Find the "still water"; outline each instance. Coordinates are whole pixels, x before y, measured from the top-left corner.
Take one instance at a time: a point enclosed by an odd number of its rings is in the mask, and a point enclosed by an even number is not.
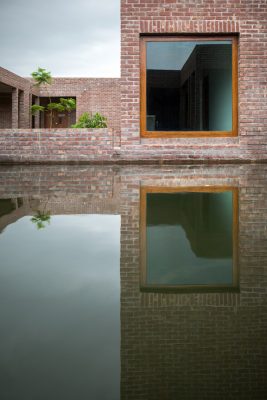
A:
[[[267,166],[223,165],[219,166],[135,167],[68,166],[0,167],[0,400],[87,399],[160,399],[267,399],[267,347]]]

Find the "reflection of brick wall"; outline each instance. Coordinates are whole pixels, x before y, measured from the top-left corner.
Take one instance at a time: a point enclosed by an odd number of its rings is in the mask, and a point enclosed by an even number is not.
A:
[[[267,60],[264,56],[265,52],[266,30],[266,1],[255,2],[244,0],[230,2],[225,0],[208,0],[189,2],[185,0],[156,0],[152,2],[148,0],[133,1],[121,0],[121,35],[122,39],[121,56],[122,125],[121,142],[125,150],[130,152],[128,158],[138,151],[146,157],[152,159],[157,153],[168,159],[168,147],[170,156],[182,159],[190,158],[203,159],[214,158],[218,159],[240,158],[257,159],[266,157],[267,106],[266,97],[266,76]],[[234,33],[239,34],[239,54],[238,58],[239,74],[238,78],[239,90],[239,137],[229,139],[208,139],[204,149],[202,138],[184,139],[164,139],[140,138],[140,34],[202,34],[208,35]]]
[[[71,212],[84,213],[88,212],[117,213],[121,214],[121,399],[169,400],[186,399],[233,399],[264,400],[266,395],[267,301],[267,188],[266,183],[267,165],[215,165],[164,167],[142,166],[117,167],[90,166],[26,166],[0,167],[0,197],[31,196],[35,208],[47,201],[53,212],[67,213]],[[239,247],[240,293],[180,294],[140,293],[139,285],[140,253],[139,244],[140,204],[140,186],[180,186],[231,185],[239,188]],[[106,204],[101,211],[101,204]]]
[[[121,179],[122,228],[121,239],[121,399],[193,399],[264,399],[266,391],[265,375],[267,365],[266,358],[267,300],[266,296],[267,284],[267,237],[266,233],[267,209],[266,182],[263,177],[267,172],[267,167],[248,167],[224,166],[220,167],[185,167],[156,170],[150,168],[139,170],[140,174],[128,171]],[[139,184],[143,186],[158,186],[231,185],[239,187],[240,195],[239,203],[240,237],[239,241],[240,255],[240,293],[181,294],[147,293],[140,293],[139,222]]]

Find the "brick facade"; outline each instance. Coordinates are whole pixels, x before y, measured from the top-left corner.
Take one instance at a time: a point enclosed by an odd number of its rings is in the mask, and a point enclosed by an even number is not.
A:
[[[29,109],[32,101],[32,95],[34,95],[34,101],[37,105],[41,97],[75,97],[77,102],[76,119],[85,112],[94,113],[99,112],[107,118],[108,127],[115,132],[116,140],[116,144],[120,145],[120,79],[112,78],[54,78],[51,85],[36,87],[31,79],[22,78],[0,67],[0,129],[21,128],[30,128],[32,123]],[[39,121],[39,114],[36,118],[36,127],[38,127]],[[7,93],[1,93],[1,89],[9,92]]]
[[[23,78],[1,67],[0,68],[0,129],[11,128],[17,129],[18,128],[30,128],[31,124],[30,111],[29,109],[31,101],[31,96],[37,92],[32,86],[29,80]],[[9,98],[7,103],[7,97]]]
[[[266,399],[266,344],[267,237],[266,228],[267,222],[266,165],[242,165],[154,167],[150,166],[113,167],[112,166],[25,166],[1,167],[0,180],[0,198],[20,198],[23,210],[19,207],[4,224],[11,223],[24,215],[30,215],[44,204],[54,214],[112,213],[121,214],[121,399],[169,400],[178,398],[187,399]],[[173,187],[177,186],[230,185],[239,188],[239,243],[240,291],[236,293],[146,293],[140,292],[140,231],[140,187],[151,185]]]
[[[220,0],[205,0],[189,2],[185,0],[121,0],[121,89],[122,93],[121,140],[122,148],[131,156],[138,153],[151,160],[156,157],[179,159],[200,159],[204,160],[217,159],[221,160],[254,159],[266,159],[267,133],[267,103],[266,98],[267,94],[266,75],[267,61],[266,56],[267,8],[266,1],[241,0],[237,1]],[[238,104],[239,122],[238,137],[229,139],[225,138],[218,138],[166,139],[140,138],[140,35],[145,34],[159,35],[176,34],[203,34],[207,35],[222,34],[237,34],[239,51],[238,58],[238,74],[239,100]]]
[[[120,79],[112,78],[54,78],[51,85],[48,85],[40,88],[40,97],[75,97],[77,106],[76,111],[76,119],[85,112],[94,113],[99,112],[107,118],[108,128],[113,130],[116,137],[117,144],[119,145],[120,141]]]

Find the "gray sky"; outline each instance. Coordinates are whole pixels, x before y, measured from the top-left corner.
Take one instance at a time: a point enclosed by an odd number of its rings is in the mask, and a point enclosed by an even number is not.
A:
[[[0,0],[0,66],[10,70],[22,76],[27,76],[39,66],[51,71],[52,76],[68,76],[73,77],[77,76],[92,77],[120,77],[120,26],[119,22],[120,14],[120,0],[47,0],[43,2],[36,0]]]

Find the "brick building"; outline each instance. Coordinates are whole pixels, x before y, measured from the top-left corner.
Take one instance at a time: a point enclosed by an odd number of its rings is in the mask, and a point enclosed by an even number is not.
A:
[[[69,121],[65,118],[60,118],[60,116],[53,121],[53,128],[69,128],[72,123],[75,123],[79,116],[85,112],[95,113],[99,112],[107,118],[109,127],[119,132],[120,120],[120,79],[112,78],[57,78],[53,79],[52,84],[41,87],[36,87],[31,79],[22,78],[15,74],[0,67],[0,129],[35,128],[50,128],[47,118],[42,114],[32,117],[30,113],[31,104],[46,105],[50,97],[52,101],[59,101],[60,97],[73,98],[76,100],[76,109]]]
[[[266,1],[241,0],[237,1],[199,0],[195,1],[179,0],[121,0],[121,33],[122,37],[121,54],[121,145],[131,149],[132,158],[134,152],[140,152],[140,146],[149,159],[156,151],[166,158],[174,151],[185,159],[264,159],[266,151],[267,118],[267,87],[266,73],[267,61],[266,56],[267,10]],[[164,41],[177,44],[202,41],[207,41],[211,44],[220,41],[228,41],[232,48],[232,98],[233,126],[227,129],[228,132],[196,131],[193,127],[174,132],[150,132],[145,127],[146,102],[149,102],[149,92],[146,99],[146,92],[149,88],[147,81],[151,73],[149,65],[145,68],[149,61],[149,45],[164,44]],[[167,51],[162,50],[162,54],[166,58]],[[140,55],[140,47],[143,52],[143,59]],[[143,115],[140,116],[140,104]]]
[[[0,67],[0,129],[6,129],[11,128],[15,129],[20,128],[30,128],[29,106],[30,107],[31,96],[36,94],[35,88],[31,88],[30,81]]]
[[[267,10],[266,0],[240,0],[236,1],[222,0],[200,0],[189,2],[185,0],[121,0],[121,79],[65,78],[56,78],[51,86],[43,89],[38,94],[30,92],[34,102],[43,101],[45,97],[71,96],[77,99],[76,117],[85,111],[99,111],[107,117],[112,131],[112,143],[107,151],[108,157],[101,153],[101,143],[99,149],[99,160],[148,161],[190,161],[194,160],[247,161],[266,161],[267,135],[267,81],[266,76],[267,60],[266,56]],[[37,120],[33,123],[25,116],[18,122],[17,114],[22,115],[18,110],[28,109],[30,82],[0,69],[0,82],[2,126],[15,128],[44,127],[45,123]],[[58,161],[61,157],[56,148],[48,150],[42,139],[37,138],[43,155],[55,154],[51,161]],[[88,149],[87,160],[95,159],[95,155]],[[78,148],[73,161],[80,161]],[[16,99],[22,97],[24,92],[24,105]],[[11,98],[13,98],[13,113],[11,117]],[[68,140],[68,131],[61,139]],[[75,140],[80,143],[81,138],[78,134]],[[27,90],[21,87],[23,81]],[[27,161],[32,161],[32,157],[28,156]],[[91,141],[91,133],[86,140]]]

